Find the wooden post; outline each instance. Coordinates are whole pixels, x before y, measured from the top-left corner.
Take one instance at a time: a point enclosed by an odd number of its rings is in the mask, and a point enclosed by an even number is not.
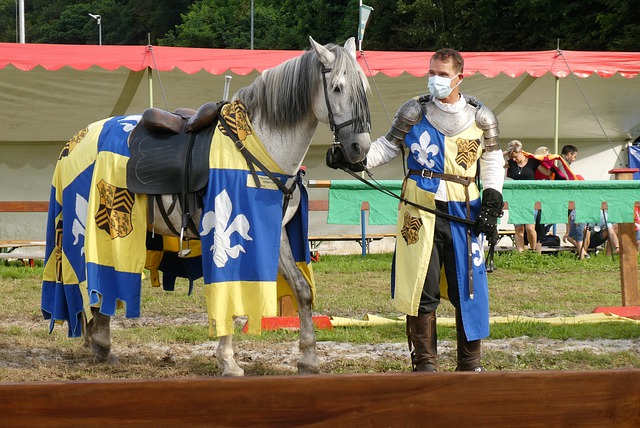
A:
[[[361,205],[361,231],[362,239],[361,238],[362,255],[363,259],[367,253],[367,249],[366,226],[366,216],[365,212],[369,210],[369,203],[365,201]]]
[[[638,279],[638,269],[635,223],[619,223],[618,228],[620,247],[619,251],[620,259],[620,270],[622,294],[622,306],[636,306],[640,305],[640,291]],[[616,180],[633,180],[633,174],[639,170],[636,168],[622,168],[610,170],[609,173],[615,175]]]

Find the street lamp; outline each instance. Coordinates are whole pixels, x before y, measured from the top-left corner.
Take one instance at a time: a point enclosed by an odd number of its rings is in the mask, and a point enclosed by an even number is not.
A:
[[[92,18],[96,20],[99,28],[99,45],[103,44],[102,43],[102,39],[101,22],[101,15],[96,15],[89,13],[87,14]]]
[[[250,49],[253,50],[254,48],[254,0],[251,0],[251,14],[250,33]]]

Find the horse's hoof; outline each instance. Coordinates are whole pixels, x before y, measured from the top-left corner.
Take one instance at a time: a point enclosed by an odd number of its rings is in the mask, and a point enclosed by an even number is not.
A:
[[[300,375],[309,375],[318,374],[320,373],[319,366],[316,366],[304,363],[299,362],[297,363],[298,373]]]
[[[223,371],[222,376],[225,377],[240,377],[244,376],[244,370],[238,366],[236,364],[236,366],[232,368],[230,367],[226,367]]]
[[[115,366],[120,364],[119,358],[114,354],[112,353],[110,353],[107,359],[106,364],[107,365]]]
[[[91,344],[91,349],[94,356],[99,363],[109,363],[112,356],[109,348],[105,348],[98,345],[94,343]],[[117,360],[117,357],[113,356],[116,360]]]

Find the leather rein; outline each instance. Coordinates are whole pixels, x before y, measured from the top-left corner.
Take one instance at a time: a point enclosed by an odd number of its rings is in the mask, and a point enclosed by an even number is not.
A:
[[[411,201],[394,193],[394,192],[375,181],[368,170],[365,170],[370,179],[370,181],[358,175],[346,167],[341,169],[368,186],[400,201],[419,209],[444,218],[453,221],[459,222],[471,226],[475,225],[475,221],[436,210]]]

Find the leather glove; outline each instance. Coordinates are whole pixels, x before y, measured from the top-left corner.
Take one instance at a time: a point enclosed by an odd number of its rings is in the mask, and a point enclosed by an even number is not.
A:
[[[355,163],[355,164],[348,161],[345,156],[341,145],[337,144],[333,144],[328,150],[326,156],[326,163],[330,168],[337,169],[348,169],[354,172],[360,172],[365,170],[366,164],[366,158],[361,162]]]
[[[478,235],[483,232],[487,238],[490,239],[497,237],[497,226],[498,218],[502,217],[503,199],[502,194],[494,189],[488,188],[483,190],[481,208],[474,227],[474,233]]]

